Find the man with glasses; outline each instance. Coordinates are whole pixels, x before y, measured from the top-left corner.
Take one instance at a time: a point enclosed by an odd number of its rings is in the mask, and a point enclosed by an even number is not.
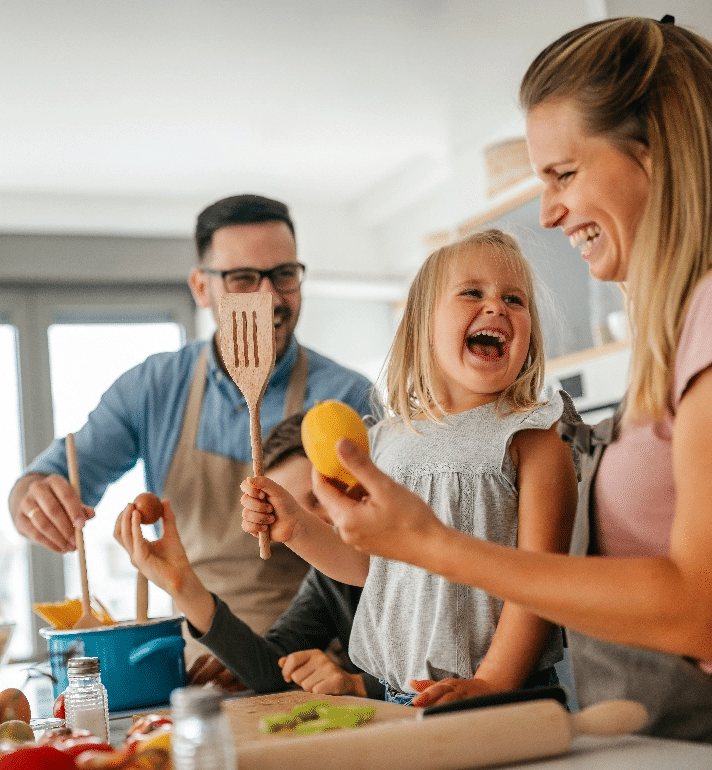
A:
[[[260,560],[258,543],[241,529],[240,481],[252,473],[248,406],[222,363],[217,330],[210,342],[192,341],[176,352],[158,354],[121,376],[107,391],[85,425],[75,436],[84,505],[94,506],[110,484],[143,458],[148,490],[170,500],[190,562],[204,584],[260,635],[265,632],[291,601],[309,567],[282,544],[272,544],[270,560]],[[188,282],[198,307],[210,309],[219,328],[219,301],[224,292],[266,291],[273,295],[276,363],[261,403],[261,425],[264,435],[285,418],[330,398],[346,402],[363,415],[368,414],[371,384],[365,377],[299,345],[294,335],[301,305],[301,284],[306,268],[297,261],[294,223],[285,204],[256,195],[238,195],[215,202],[198,216],[195,237],[199,264],[192,270]],[[58,440],[29,466],[10,494],[10,511],[19,533],[61,554],[75,549],[72,523],[93,516],[93,510],[82,506],[68,483],[64,439]],[[188,664],[206,649],[189,640]]]

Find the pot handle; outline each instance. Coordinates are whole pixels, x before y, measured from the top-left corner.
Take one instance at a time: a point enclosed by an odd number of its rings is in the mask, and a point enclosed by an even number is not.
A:
[[[172,636],[157,638],[149,641],[141,645],[132,651],[129,655],[129,661],[130,665],[136,665],[146,658],[159,652],[168,650],[174,653],[181,652],[185,646],[185,639],[181,636],[172,635]]]

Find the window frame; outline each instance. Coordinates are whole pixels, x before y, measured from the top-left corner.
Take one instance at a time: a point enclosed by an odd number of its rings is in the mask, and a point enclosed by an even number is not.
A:
[[[19,382],[21,463],[23,468],[50,445],[54,438],[49,349],[47,329],[54,323],[119,323],[169,321],[183,326],[186,342],[196,338],[196,310],[190,291],[185,283],[155,284],[138,283],[126,284],[8,284],[0,282],[0,318],[15,327],[17,338],[17,357]],[[32,543],[28,549],[29,597],[30,609],[33,602],[51,602],[64,600],[64,572],[62,556]],[[30,611],[33,650],[29,659],[38,660],[46,651],[46,644],[37,632],[45,623]]]

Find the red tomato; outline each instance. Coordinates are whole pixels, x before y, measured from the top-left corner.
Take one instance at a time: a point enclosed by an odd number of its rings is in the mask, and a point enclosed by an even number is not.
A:
[[[97,741],[87,741],[83,742],[77,741],[68,741],[57,747],[64,753],[72,757],[77,757],[81,754],[88,751],[95,752],[113,753],[117,750],[112,746],[97,739]]]
[[[50,768],[54,770],[76,770],[76,765],[73,758],[51,746],[33,746],[19,749],[0,758],[0,770],[46,770]]]
[[[66,719],[65,706],[65,693],[61,692],[57,697],[54,702],[53,707],[53,715],[55,718]]]
[[[99,737],[93,735],[85,730],[58,730],[44,738],[42,742],[58,749],[68,756],[75,757],[79,756],[83,752],[88,751],[115,752],[114,748]]]
[[[75,760],[76,766],[82,770],[104,770],[107,768],[124,768],[127,757],[127,752],[120,750],[108,753],[98,751],[88,750],[79,755]]]
[[[157,714],[148,714],[138,718],[132,725],[127,732],[127,738],[138,735],[145,735],[155,730],[164,725],[172,726],[172,721],[170,717]]]
[[[147,744],[154,745],[156,739],[165,734],[169,736],[172,734],[172,724],[162,723],[151,728],[148,732],[135,732],[127,736],[124,742],[123,747],[130,753],[137,753],[145,750]]]

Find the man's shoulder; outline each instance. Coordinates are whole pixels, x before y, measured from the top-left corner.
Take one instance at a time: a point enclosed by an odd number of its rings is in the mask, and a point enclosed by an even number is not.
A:
[[[309,362],[309,369],[310,375],[328,372],[352,382],[370,387],[372,383],[366,376],[330,358],[311,349],[305,347],[304,349],[307,354]]]
[[[165,351],[152,354],[143,361],[124,373],[117,382],[143,384],[182,381],[190,374],[205,343],[206,342],[202,340],[188,342],[176,351]]]
[[[373,384],[366,376],[334,361],[323,355],[309,349],[305,349],[309,360],[309,378],[306,404],[307,408],[320,401],[331,399],[340,400],[349,405],[362,415],[368,414],[372,411],[371,398]]]
[[[189,368],[193,367],[204,345],[206,344],[204,340],[197,340],[186,343],[178,349],[173,351],[163,351],[152,354],[135,368],[157,373],[176,371],[176,369]]]

